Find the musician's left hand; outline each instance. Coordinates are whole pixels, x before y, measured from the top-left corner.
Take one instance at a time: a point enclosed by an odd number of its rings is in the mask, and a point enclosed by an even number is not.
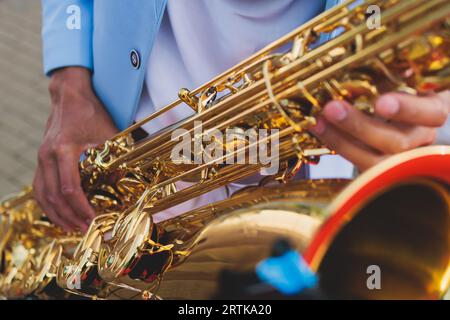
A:
[[[375,116],[370,116],[356,109],[344,101],[332,101],[325,106],[323,114],[315,127],[310,130],[326,145],[353,163],[362,171],[367,169],[390,155],[418,147],[432,144],[436,137],[436,129],[442,126],[446,121],[450,111],[450,91],[446,91],[436,95],[421,97],[398,93],[389,93],[382,96],[375,103]]]

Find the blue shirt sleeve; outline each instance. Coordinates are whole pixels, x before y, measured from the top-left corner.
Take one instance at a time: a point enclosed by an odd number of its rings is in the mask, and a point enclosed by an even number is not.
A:
[[[93,19],[93,0],[42,0],[42,13],[43,25],[42,30],[44,71],[48,75],[54,70],[62,67],[73,66],[80,66],[93,70],[92,43]],[[72,23],[73,19],[75,13],[81,22],[74,28]]]

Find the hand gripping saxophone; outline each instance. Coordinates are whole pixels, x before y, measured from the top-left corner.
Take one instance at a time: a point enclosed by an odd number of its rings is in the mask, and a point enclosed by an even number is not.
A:
[[[251,268],[268,254],[271,243],[278,237],[288,238],[304,255],[311,268],[319,274],[323,287],[332,296],[350,298],[439,298],[446,292],[449,283],[450,227],[449,194],[450,172],[450,148],[442,146],[422,148],[396,156],[366,172],[353,182],[336,180],[314,181],[295,181],[291,179],[303,164],[317,162],[323,154],[334,154],[306,129],[315,123],[326,102],[335,99],[347,100],[363,112],[372,113],[374,100],[383,92],[396,91],[417,95],[426,95],[450,89],[450,3],[445,0],[376,0],[369,3],[379,7],[382,13],[379,28],[368,27],[366,11],[369,2],[349,1],[322,14],[195,90],[180,89],[179,99],[125,130],[109,141],[87,151],[85,160],[80,163],[80,174],[86,195],[98,214],[86,234],[67,234],[50,223],[37,206],[30,190],[3,202],[1,206],[0,250],[1,254],[0,295],[9,298],[32,296],[40,298],[59,298],[73,294],[98,299],[142,298],[146,299],[175,298],[207,298],[213,296],[217,286],[217,276],[223,268]],[[232,182],[255,175],[265,166],[261,163],[227,164],[226,159],[246,155],[260,142],[272,144],[276,136],[280,167],[277,173],[263,179],[258,185],[243,189],[226,200],[203,207],[162,222],[154,222],[158,213]],[[193,115],[140,141],[133,141],[130,133],[171,109],[175,109],[183,104],[192,108]],[[228,128],[240,133],[252,130],[266,129],[268,133],[254,141],[244,134],[238,134],[233,141],[225,143],[212,139],[206,145],[204,137],[213,132],[225,132]],[[365,276],[369,265],[378,265],[383,270],[384,284],[381,290],[367,290]],[[188,142],[191,152],[180,161],[174,161],[172,155],[181,131],[192,139]],[[212,145],[220,155],[201,163],[193,160]],[[189,187],[179,188],[180,181],[189,182]],[[321,41],[331,35],[335,36],[331,41]]]

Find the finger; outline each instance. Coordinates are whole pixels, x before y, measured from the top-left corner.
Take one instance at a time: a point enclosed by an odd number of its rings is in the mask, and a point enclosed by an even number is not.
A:
[[[43,195],[45,192],[44,183],[42,176],[41,170],[38,165],[33,183],[33,191],[35,199],[38,204],[44,213],[50,220],[50,221],[66,230],[70,232],[74,230],[74,226],[67,222],[62,219],[58,215],[52,208],[48,203]]]
[[[41,158],[39,164],[42,169],[43,176],[46,193],[45,199],[49,204],[57,213],[60,217],[66,221],[68,221],[83,230],[87,230],[87,223],[75,213],[67,203],[62,195],[60,191],[59,177],[58,172],[56,161],[50,156],[46,156],[45,160]]]
[[[57,153],[57,159],[59,176],[61,187],[61,192],[66,201],[77,214],[84,219],[90,221],[95,218],[96,215],[94,210],[89,203],[82,189],[78,164],[80,155],[82,151],[81,148],[72,146],[68,147],[65,147]]]
[[[421,97],[399,93],[391,93],[381,96],[377,101],[375,107],[375,113],[383,118],[399,122],[416,125],[436,127],[442,126],[445,122],[448,116],[450,108],[449,102],[444,98],[445,96],[441,94]]]
[[[387,123],[381,120],[370,116],[354,108],[348,103],[344,101],[331,101],[324,109],[324,115],[326,119],[341,130],[372,148],[386,154],[394,154],[433,143],[436,133],[434,128],[419,126],[400,125],[391,123]]]
[[[313,128],[310,129],[323,143],[354,164],[361,170],[365,170],[369,168],[384,159],[386,157],[365,146],[357,143],[354,139],[329,123],[324,118],[319,118],[317,125]]]

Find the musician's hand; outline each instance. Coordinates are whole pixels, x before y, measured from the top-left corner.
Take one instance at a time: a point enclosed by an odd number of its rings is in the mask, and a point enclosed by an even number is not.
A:
[[[326,105],[322,116],[315,127],[311,130],[322,142],[353,163],[362,171],[372,166],[390,155],[433,143],[436,136],[436,129],[444,124],[450,112],[450,92],[446,91],[436,95],[423,97],[418,97],[406,94],[394,93],[385,94],[378,99],[375,106],[375,116],[369,116],[357,110],[347,103],[340,101],[332,101]]]
[[[53,72],[49,87],[51,97],[52,107],[47,124],[43,142],[38,152],[38,163],[33,184],[35,197],[39,204],[51,221],[67,230],[81,229],[86,230],[95,213],[85,196],[81,187],[78,166],[80,156],[85,149],[103,142],[113,136],[117,131],[112,121],[102,105],[92,90],[90,72],[86,69],[79,67],[69,67]]]

